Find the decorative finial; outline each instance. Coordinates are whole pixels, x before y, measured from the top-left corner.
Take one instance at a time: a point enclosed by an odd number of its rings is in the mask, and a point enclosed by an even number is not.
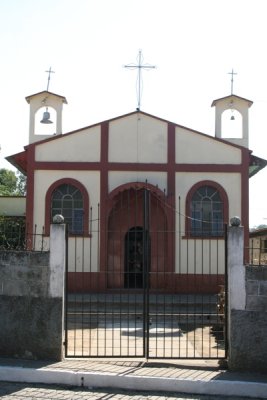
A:
[[[233,216],[230,220],[230,222],[231,226],[236,227],[240,226],[241,222],[241,221],[240,217],[236,216],[234,218]]]
[[[48,71],[44,71],[47,73],[48,73],[47,89],[47,92],[49,90],[50,78],[51,73],[55,73],[56,72],[52,71],[51,66]]]
[[[138,99],[137,111],[141,110],[140,109],[141,103],[141,95],[142,83],[141,70],[144,69],[148,70],[150,69],[154,69],[157,67],[152,65],[146,64],[142,64],[143,60],[142,52],[140,49],[138,55],[137,60],[137,64],[132,63],[124,66],[125,68],[134,69],[138,69],[137,82],[137,101]]]
[[[64,217],[62,215],[58,214],[56,214],[53,218],[53,223],[56,224],[63,224],[64,222]]]

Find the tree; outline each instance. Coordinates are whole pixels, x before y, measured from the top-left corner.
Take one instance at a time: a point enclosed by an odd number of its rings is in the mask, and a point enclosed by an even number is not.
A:
[[[24,196],[26,195],[27,177],[20,172],[18,170],[16,173],[17,181],[16,190],[16,194],[20,196]]]
[[[26,193],[26,178],[23,174],[18,171],[15,173],[14,171],[3,168],[1,169],[0,170],[0,195],[3,196],[16,196],[25,195]]]

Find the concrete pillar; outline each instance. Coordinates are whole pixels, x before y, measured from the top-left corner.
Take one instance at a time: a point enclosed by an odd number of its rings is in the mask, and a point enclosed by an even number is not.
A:
[[[240,226],[240,220],[235,217],[231,219],[231,225],[228,231],[228,293],[228,305],[230,310],[245,310],[246,300],[245,278],[244,255],[244,228]]]
[[[240,326],[241,331],[239,333],[237,324],[236,313],[241,313],[245,310],[246,302],[245,270],[243,263],[244,257],[244,228],[240,226],[240,220],[237,216],[231,219],[231,225],[228,230],[228,239],[227,243],[228,251],[227,269],[228,273],[228,308],[227,312],[228,322],[227,326],[228,328],[228,364],[230,369],[239,369],[238,362],[238,350],[240,338],[242,334],[242,327]]]
[[[55,329],[54,333],[55,337],[55,344],[57,355],[55,358],[61,360],[64,355],[64,350],[63,346],[64,338],[64,305],[65,283],[66,253],[66,226],[64,223],[64,217],[60,215],[56,215],[53,219],[53,223],[50,227],[50,252],[49,273],[50,271],[48,286],[48,296],[54,304],[57,311],[58,322],[55,321]]]
[[[64,223],[64,218],[63,219],[54,219],[53,223],[50,229],[50,276],[49,283],[48,296],[53,298],[56,297],[64,298],[64,282],[66,259],[66,227]],[[58,220],[59,222],[55,223]]]

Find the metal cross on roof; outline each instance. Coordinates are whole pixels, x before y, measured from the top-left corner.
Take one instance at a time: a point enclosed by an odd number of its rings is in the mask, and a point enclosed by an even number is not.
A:
[[[157,66],[146,64],[142,64],[143,60],[142,52],[140,49],[138,55],[137,60],[137,64],[132,63],[124,66],[125,68],[134,69],[138,69],[137,82],[137,97],[138,103],[137,110],[140,110],[141,102],[142,81],[141,70],[144,69],[148,70],[151,69],[155,69],[156,67]]]
[[[48,73],[48,77],[47,88],[47,92],[49,88],[50,78],[51,73],[55,73],[56,72],[52,71],[51,66],[48,71],[44,71],[47,73]]]
[[[237,72],[236,74],[232,68],[232,71],[229,73],[227,73],[231,75],[231,96],[233,93],[233,83],[234,81],[233,76],[236,75],[237,75]]]

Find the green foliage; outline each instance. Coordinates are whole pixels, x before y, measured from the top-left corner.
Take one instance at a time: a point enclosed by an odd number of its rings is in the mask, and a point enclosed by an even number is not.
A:
[[[16,189],[16,195],[23,196],[27,195],[26,194],[27,178],[27,177],[20,172],[18,170],[16,173],[17,182]]]
[[[8,217],[0,216],[0,249],[9,250],[20,250],[25,249],[25,217]]]
[[[18,171],[15,173],[14,171],[3,168],[1,169],[0,170],[0,196],[22,196],[26,195],[26,179],[28,178]]]
[[[16,177],[15,172],[3,168],[1,169],[0,170],[0,195],[6,196],[10,195],[14,195],[16,191],[17,182],[17,178]]]

